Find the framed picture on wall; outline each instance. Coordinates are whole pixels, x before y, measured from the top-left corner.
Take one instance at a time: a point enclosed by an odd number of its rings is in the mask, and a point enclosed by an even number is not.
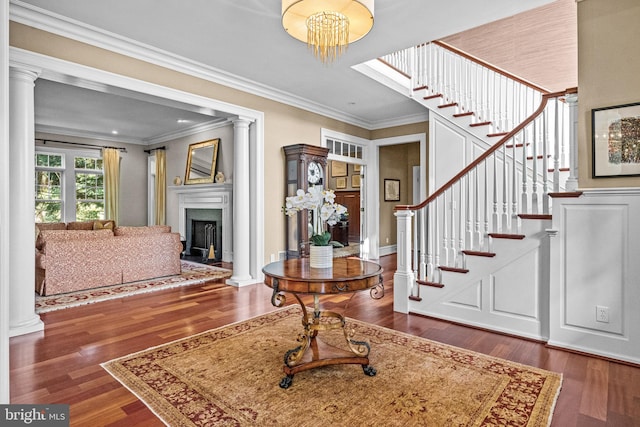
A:
[[[337,161],[333,160],[331,164],[332,167],[331,174],[332,177],[340,177],[347,176],[347,165],[345,162]]]
[[[400,201],[400,180],[394,179],[384,179],[384,201]]]
[[[352,175],[351,178],[351,186],[354,188],[360,188],[361,184],[361,175]]]
[[[339,177],[337,178],[336,179],[336,189],[345,189],[347,185],[347,182],[346,177]]]
[[[594,109],[592,111],[593,178],[605,177],[640,176],[640,124],[640,103],[630,104]]]

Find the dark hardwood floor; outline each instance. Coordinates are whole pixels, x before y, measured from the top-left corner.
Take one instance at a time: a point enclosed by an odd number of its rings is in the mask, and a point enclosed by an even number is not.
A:
[[[71,405],[71,426],[163,426],[161,422],[132,394],[100,367],[101,362],[274,310],[270,302],[271,290],[262,284],[240,288],[226,287],[216,290],[205,284],[149,293],[43,314],[45,332],[11,338],[11,403],[67,403]],[[579,426],[640,426],[640,368],[545,347],[539,343],[470,328],[420,316],[399,314],[393,311],[393,273],[395,269],[395,256],[386,256],[379,261],[385,269],[386,296],[380,300],[372,300],[366,292],[358,294],[350,303],[346,315],[386,327],[502,358],[563,373],[563,385],[551,425],[560,427]],[[325,299],[325,306],[340,306],[345,297],[339,296]]]

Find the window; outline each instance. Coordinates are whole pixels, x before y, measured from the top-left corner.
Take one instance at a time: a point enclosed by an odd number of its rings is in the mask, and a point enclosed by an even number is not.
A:
[[[64,149],[64,152],[36,152],[35,191],[36,199],[35,208],[35,222],[58,222],[85,221],[97,219],[104,219],[104,188],[103,159],[84,153]]]
[[[58,222],[62,221],[63,208],[62,191],[62,175],[64,171],[64,157],[58,154],[36,153],[35,202],[35,222]]]
[[[104,219],[104,194],[103,171],[103,163],[102,159],[83,157],[75,157],[75,171],[76,221],[84,221],[98,219]]]

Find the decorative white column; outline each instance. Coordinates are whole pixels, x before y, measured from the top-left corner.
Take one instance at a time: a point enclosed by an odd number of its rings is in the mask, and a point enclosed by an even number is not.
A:
[[[234,157],[233,186],[233,274],[226,283],[235,286],[242,286],[255,283],[250,273],[250,234],[251,230],[250,215],[250,178],[249,127],[251,120],[241,117],[233,120],[234,126]]]
[[[564,98],[569,106],[569,115],[570,127],[569,134],[570,156],[570,167],[569,176],[565,184],[566,191],[572,192],[578,190],[578,139],[577,135],[578,117],[578,94],[569,94]]]
[[[10,337],[43,330],[44,326],[40,318],[35,312],[35,296],[34,292],[35,276],[35,231],[34,227],[35,195],[35,168],[34,157],[35,151],[34,132],[34,87],[39,71],[11,64],[9,80],[10,132],[9,146],[10,168],[9,176],[10,192],[10,211],[11,225],[9,237],[10,246],[9,263],[10,293],[9,297],[10,305],[9,313]]]
[[[9,194],[9,164],[9,102],[7,96],[0,96],[0,103],[0,404],[6,404],[10,403],[9,322],[9,291],[10,283],[8,270],[10,265],[9,258],[10,247],[9,240],[10,221],[9,210],[10,203]],[[0,0],[0,93],[5,94],[9,93],[9,0]]]
[[[402,313],[408,313],[408,307],[410,292],[414,284],[415,278],[411,265],[411,231],[413,212],[408,210],[402,210],[394,212],[397,219],[397,264],[396,271],[394,275],[394,311]]]

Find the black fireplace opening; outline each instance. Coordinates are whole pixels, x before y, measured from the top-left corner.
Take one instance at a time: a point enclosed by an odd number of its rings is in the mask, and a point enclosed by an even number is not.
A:
[[[189,249],[190,256],[201,256],[204,258],[217,260],[219,258],[218,254],[221,252],[217,246],[217,221],[201,220],[191,219],[191,245]],[[214,258],[210,258],[212,254]]]

